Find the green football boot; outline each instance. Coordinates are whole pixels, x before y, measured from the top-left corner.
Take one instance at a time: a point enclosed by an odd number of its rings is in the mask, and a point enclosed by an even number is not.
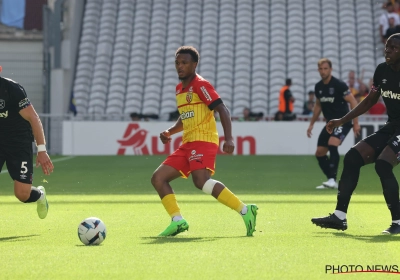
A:
[[[247,212],[244,216],[243,214],[242,217],[245,223],[247,231],[247,236],[253,236],[253,232],[255,231],[256,223],[256,219],[258,207],[254,204],[248,204],[247,207]]]
[[[162,232],[157,236],[174,236],[189,229],[189,225],[185,219],[181,219],[183,220],[175,221],[171,221],[171,224]]]
[[[43,199],[39,201],[38,199],[37,204],[37,212],[40,219],[42,219],[46,218],[48,212],[48,208],[49,208],[47,199],[46,194],[45,188],[43,186],[39,186],[36,188],[42,191],[44,195]]]

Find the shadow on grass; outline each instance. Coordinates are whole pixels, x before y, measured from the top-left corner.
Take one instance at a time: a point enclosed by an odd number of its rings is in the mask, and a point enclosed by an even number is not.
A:
[[[382,243],[395,242],[399,242],[400,238],[400,234],[399,236],[388,235],[384,234],[370,235],[354,235],[343,232],[321,232],[315,237],[320,237],[327,238],[328,236],[332,237],[343,238],[347,238],[356,240],[363,241],[370,243]]]
[[[38,235],[27,235],[25,236],[14,236],[4,237],[0,237],[0,242],[12,242],[25,241],[31,239],[31,237],[40,236]]]
[[[144,240],[143,244],[160,244],[173,243],[194,242],[209,242],[216,241],[220,239],[225,239],[229,238],[233,239],[244,238],[249,238],[245,236],[236,236],[228,237],[230,236],[222,237],[190,237],[182,236],[176,237],[170,236],[172,237],[142,237],[142,240]]]

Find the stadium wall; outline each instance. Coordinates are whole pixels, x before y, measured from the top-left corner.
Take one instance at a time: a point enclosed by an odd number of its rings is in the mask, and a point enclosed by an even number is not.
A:
[[[170,144],[164,146],[159,139],[159,133],[172,125],[172,122],[123,122],[109,121],[105,122],[77,121],[63,121],[63,128],[62,155],[144,155],[169,154],[175,150],[181,142],[181,134],[174,135]],[[234,155],[313,155],[317,146],[317,140],[320,132],[325,126],[324,122],[315,122],[312,139],[307,137],[306,133],[309,123],[305,122],[232,122],[233,134],[236,147]],[[359,139],[355,139],[352,130],[339,148],[339,154],[344,155]],[[383,122],[361,122],[362,128],[362,137],[369,135],[380,126]],[[223,129],[219,122],[218,127],[221,142],[223,142]],[[222,155],[222,144],[219,151]]]

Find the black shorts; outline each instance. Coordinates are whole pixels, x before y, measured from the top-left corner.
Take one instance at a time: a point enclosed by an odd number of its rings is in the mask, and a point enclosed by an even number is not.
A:
[[[397,158],[400,163],[400,124],[396,123],[387,123],[380,129],[362,140],[360,140],[370,145],[374,149],[375,153],[375,160],[380,154],[386,146],[390,146],[393,151],[397,154]]]
[[[350,122],[338,127],[337,126],[331,134],[328,133],[325,126],[323,128],[319,136],[317,144],[319,146],[328,147],[328,142],[330,137],[334,137],[340,139],[341,143],[343,141],[353,126],[351,122]]]
[[[33,154],[32,143],[28,143],[18,147],[19,148],[10,148],[0,147],[0,172],[5,162],[9,173],[12,179],[20,182],[28,184],[32,184],[33,176]]]

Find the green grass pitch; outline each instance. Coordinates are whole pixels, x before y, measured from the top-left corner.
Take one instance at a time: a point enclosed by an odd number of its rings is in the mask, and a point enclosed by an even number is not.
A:
[[[37,218],[36,205],[19,203],[13,195],[12,182],[7,172],[0,174],[0,279],[322,279],[335,277],[358,279],[378,279],[396,277],[400,275],[373,273],[361,273],[338,276],[325,271],[326,265],[361,265],[365,270],[367,266],[384,265],[400,268],[399,253],[400,236],[386,236],[379,233],[392,223],[384,200],[379,180],[372,165],[363,167],[359,183],[349,208],[348,219],[349,228],[345,232],[318,228],[309,221],[313,217],[326,215],[334,210],[336,202],[336,190],[315,190],[324,178],[314,157],[310,156],[218,156],[215,178],[223,182],[245,203],[255,203],[259,206],[257,229],[253,237],[245,237],[245,226],[239,215],[194,187],[191,180],[179,179],[172,182],[182,213],[190,225],[189,231],[175,237],[163,238],[156,237],[169,223],[169,218],[150,182],[151,174],[163,160],[165,156],[94,156],[90,157],[53,157],[55,170],[51,176],[44,176],[40,169],[35,169],[34,185],[45,185],[50,205],[49,213],[45,221]],[[99,246],[83,246],[77,236],[78,223],[89,216],[97,216],[105,222],[108,232],[106,240]]]

